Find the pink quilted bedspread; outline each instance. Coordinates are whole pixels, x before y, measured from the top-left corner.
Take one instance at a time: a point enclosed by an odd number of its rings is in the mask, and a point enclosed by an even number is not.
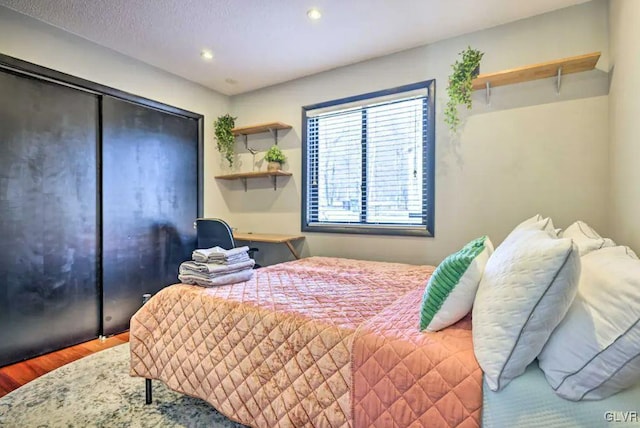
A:
[[[438,427],[479,427],[482,401],[482,373],[473,353],[470,315],[451,327],[436,333],[421,333],[418,329],[419,314],[417,308],[424,290],[413,290],[385,309],[378,315],[364,322],[356,334],[353,345],[353,418],[355,427],[407,427],[411,426]]]
[[[205,400],[231,419],[256,427],[288,426],[336,427],[382,425],[389,419],[404,426],[407,407],[387,403],[383,397],[374,398],[366,393],[371,377],[370,362],[378,359],[377,351],[388,352],[401,330],[392,308],[406,300],[408,309],[417,316],[419,299],[433,267],[316,257],[256,270],[253,280],[243,283],[213,288],[203,288],[181,284],[168,287],[157,294],[132,317],[130,333],[132,375],[161,380],[173,389]],[[478,396],[450,395],[460,402],[480,403],[479,380],[477,380]],[[464,369],[474,384],[478,364],[461,358],[460,365],[469,364],[473,366]],[[390,382],[397,382],[398,366],[385,365],[389,360],[382,358]],[[449,421],[477,422],[479,403],[472,416],[444,418]],[[403,392],[402,400],[424,400],[425,393],[414,389],[420,397]],[[470,330],[462,329],[461,341],[471,343]],[[416,413],[415,421],[423,421],[425,411]],[[433,399],[431,407],[442,406],[443,400]],[[417,332],[417,319],[407,331]],[[380,406],[390,406],[389,412],[380,412]],[[389,317],[389,326],[385,329],[383,316]],[[402,391],[407,383],[405,379],[397,388]],[[437,389],[445,388],[445,383],[438,382]],[[458,407],[448,405],[444,412]],[[372,339],[378,330],[382,336]],[[461,404],[470,408],[476,404]],[[378,339],[380,346],[372,345]]]

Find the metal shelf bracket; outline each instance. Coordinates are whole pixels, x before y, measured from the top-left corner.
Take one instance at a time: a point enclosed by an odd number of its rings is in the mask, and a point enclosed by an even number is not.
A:
[[[269,131],[272,135],[273,136],[275,145],[279,144],[278,143],[278,129],[276,128],[269,128]]]
[[[241,180],[243,184],[244,190],[246,193],[247,191],[247,178],[242,178]]]
[[[246,149],[248,149],[248,136],[247,134],[243,134],[243,140],[245,148]]]
[[[273,181],[274,191],[278,190],[277,189],[277,176],[273,175],[275,176],[272,176]]]
[[[489,83],[487,80],[486,85],[485,94],[486,104],[489,105],[490,105],[491,93],[490,81]]]
[[[562,71],[562,67],[558,67],[557,75],[556,90],[556,95],[559,95],[560,93],[561,83]]]

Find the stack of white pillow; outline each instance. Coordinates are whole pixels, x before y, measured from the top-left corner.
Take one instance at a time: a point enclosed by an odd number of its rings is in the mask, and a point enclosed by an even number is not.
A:
[[[604,398],[640,382],[640,261],[633,251],[599,235],[584,222],[577,221],[561,233],[555,229],[551,220],[538,215],[519,224],[483,263],[485,267],[473,271],[474,281],[478,283],[477,292],[465,287],[466,303],[470,292],[476,293],[473,303],[473,338],[476,357],[484,372],[486,384],[494,391],[500,390],[525,371],[526,367],[537,358],[548,382],[557,394],[569,400],[594,400]],[[446,319],[447,312],[439,310],[425,329],[433,331],[456,322],[460,317]],[[434,306],[433,297],[438,278],[432,277],[425,291],[422,312]],[[442,306],[451,305],[461,299],[462,289],[452,286]],[[469,282],[470,271],[460,279]]]
[[[584,222],[576,222],[564,231],[562,237],[574,239],[581,255],[581,273],[578,285],[578,292],[563,320],[553,332],[538,358],[540,366],[550,384],[558,395],[570,400],[596,400],[605,398],[640,382],[640,260],[630,248],[616,245],[609,239],[601,237]]]

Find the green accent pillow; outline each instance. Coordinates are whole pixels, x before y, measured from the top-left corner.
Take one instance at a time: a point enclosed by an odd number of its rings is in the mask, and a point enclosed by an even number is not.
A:
[[[438,331],[459,321],[471,310],[480,281],[489,257],[493,251],[493,245],[486,235],[470,242],[459,251],[450,255],[438,266],[428,282],[423,297],[420,312],[420,330]]]

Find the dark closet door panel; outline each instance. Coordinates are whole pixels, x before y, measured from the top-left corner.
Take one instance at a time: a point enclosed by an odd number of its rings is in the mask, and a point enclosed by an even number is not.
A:
[[[143,293],[155,293],[166,286],[177,282],[178,266],[185,260],[189,259],[195,246],[195,234],[193,223],[197,216],[198,192],[198,124],[196,120],[184,118],[105,96],[103,102],[103,334],[113,334],[127,329],[132,315],[141,305]]]
[[[96,152],[98,141],[98,100],[96,96],[67,87],[4,72],[0,73],[0,366],[97,337],[100,319],[97,279],[98,265],[97,257],[98,239]]]

